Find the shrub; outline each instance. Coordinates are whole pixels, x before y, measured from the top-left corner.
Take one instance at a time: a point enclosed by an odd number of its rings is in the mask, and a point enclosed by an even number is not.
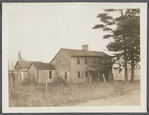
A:
[[[35,79],[32,79],[27,78],[23,79],[24,80],[20,83],[23,85],[27,85],[36,84]]]
[[[21,84],[23,85],[27,85],[36,84],[35,76],[32,74],[28,72],[28,76],[24,78]]]
[[[13,83],[15,80],[15,75],[13,71],[12,72],[8,74],[9,80],[10,82],[10,79]]]
[[[63,78],[58,76],[59,77],[55,77],[51,83],[53,85],[62,85],[62,84],[66,85],[67,84],[67,80]]]

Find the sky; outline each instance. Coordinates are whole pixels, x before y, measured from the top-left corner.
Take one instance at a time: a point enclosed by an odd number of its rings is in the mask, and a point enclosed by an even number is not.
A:
[[[19,51],[21,51],[22,57],[24,60],[31,61],[41,61],[49,63],[61,48],[81,49],[81,45],[88,44],[89,50],[94,51],[103,51],[109,53],[106,48],[106,46],[111,40],[103,39],[103,35],[107,34],[107,32],[104,32],[100,29],[92,29],[92,27],[96,25],[101,23],[99,18],[97,18],[98,13],[103,13],[103,7],[100,3],[96,4],[91,4],[77,3],[75,4],[71,3],[67,3],[56,4],[52,3],[46,4],[25,4],[15,4],[7,5],[8,9],[12,9],[7,12],[7,30],[8,36],[7,34],[8,44],[8,59],[16,61],[18,56]],[[119,14],[115,14],[116,17]]]

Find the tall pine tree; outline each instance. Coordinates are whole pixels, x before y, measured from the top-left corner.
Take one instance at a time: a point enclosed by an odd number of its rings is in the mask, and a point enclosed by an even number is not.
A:
[[[115,56],[113,58],[113,63],[116,63],[117,61],[121,61],[121,63],[119,63],[119,70],[121,70],[124,66],[125,68],[125,81],[128,81],[127,70],[127,64],[131,63],[131,81],[135,80],[134,79],[134,67],[136,63],[140,60],[140,15],[139,17],[140,10],[138,9],[126,9],[124,14],[122,9],[105,9],[105,13],[100,14],[97,16],[104,24],[95,25],[93,28],[93,29],[102,28],[104,32],[105,31],[110,31],[110,34],[104,35],[103,39],[107,39],[112,37],[114,40],[114,42],[112,42],[107,45],[107,49],[110,51],[114,51],[115,52]],[[120,12],[121,16],[114,19],[113,17],[109,15],[109,12],[114,12],[112,11]],[[115,25],[118,27],[115,29],[108,27],[111,25]]]
[[[21,53],[21,51],[19,51],[18,56],[18,61],[22,61],[23,59]]]

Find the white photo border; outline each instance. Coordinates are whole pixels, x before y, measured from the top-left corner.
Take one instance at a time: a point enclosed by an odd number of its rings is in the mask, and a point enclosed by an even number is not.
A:
[[[103,8],[103,9],[108,8],[122,8],[139,8],[140,10],[140,29],[141,57],[140,55],[141,63],[141,105],[139,106],[94,106],[82,107],[84,106],[78,107],[74,106],[68,107],[9,107],[8,88],[8,48],[7,25],[7,15],[8,11],[17,9],[17,7],[14,8],[13,5],[14,4],[22,5],[27,4],[33,4],[35,3],[2,3],[2,112],[5,113],[73,113],[100,113],[113,113],[111,112],[117,113],[124,112],[122,113],[135,112],[139,113],[143,112],[147,112],[147,3],[134,3],[136,2],[130,3],[125,3],[127,2],[121,3],[113,3],[107,2],[109,3],[99,2],[90,3],[86,2],[78,2],[80,3],[74,2],[77,4],[99,4],[104,7]],[[51,3],[54,4],[63,4],[61,3]],[[43,4],[51,4],[49,3],[42,3]],[[40,3],[36,3],[36,4],[40,4]]]

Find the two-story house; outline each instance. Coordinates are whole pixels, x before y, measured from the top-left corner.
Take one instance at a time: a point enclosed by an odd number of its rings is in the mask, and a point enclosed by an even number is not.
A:
[[[107,80],[112,79],[112,65],[110,64],[111,60],[110,56],[109,56],[103,52],[93,51],[89,51],[88,49],[88,45],[82,45],[82,50],[70,49],[66,49],[64,48],[60,49],[60,50],[51,61],[50,63],[56,70],[56,76],[59,76],[64,78],[71,82],[82,82],[86,81],[89,77],[90,75],[92,79],[93,80],[98,80],[98,78],[102,77],[103,74],[105,74]]]

